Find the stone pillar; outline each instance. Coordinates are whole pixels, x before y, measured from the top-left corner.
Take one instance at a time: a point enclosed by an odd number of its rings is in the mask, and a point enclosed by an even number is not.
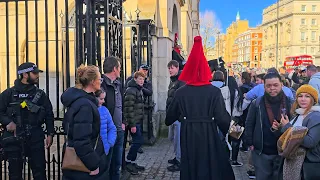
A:
[[[167,68],[167,63],[171,60],[172,56],[172,48],[173,42],[170,38],[166,37],[153,37],[153,48],[152,71],[153,94],[154,101],[156,104],[154,111],[155,112],[153,116],[155,136],[159,135],[162,136],[166,136],[168,128],[166,126],[164,122],[165,116],[166,105],[167,95],[168,86],[170,81],[169,78],[169,74]]]

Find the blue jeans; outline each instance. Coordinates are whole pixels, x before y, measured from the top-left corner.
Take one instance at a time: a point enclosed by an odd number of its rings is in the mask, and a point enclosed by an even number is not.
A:
[[[175,157],[180,163],[181,159],[181,155],[180,140],[180,134],[181,126],[181,122],[179,122],[178,120],[173,123],[175,124],[172,124],[169,128],[169,139],[173,142],[174,148]]]
[[[143,137],[141,131],[141,126],[140,124],[136,124],[136,133],[131,133],[130,131],[132,139],[132,143],[129,151],[127,157],[127,159],[131,161],[135,161],[137,157],[137,153],[139,149],[142,145],[143,141]]]
[[[115,144],[113,148],[112,156],[111,160],[110,169],[109,174],[110,172],[110,180],[120,180],[120,168],[122,164],[122,155],[123,151],[124,135],[124,131],[117,131],[117,136]],[[110,155],[110,152],[109,153]]]

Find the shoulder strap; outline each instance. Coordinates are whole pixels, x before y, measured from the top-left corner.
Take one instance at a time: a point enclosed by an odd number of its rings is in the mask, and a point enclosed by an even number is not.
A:
[[[298,119],[299,115],[297,115],[294,119],[292,125],[294,125]]]
[[[38,88],[37,87],[36,94],[32,100],[32,103],[37,104],[37,103],[40,99],[44,93],[44,91]]]

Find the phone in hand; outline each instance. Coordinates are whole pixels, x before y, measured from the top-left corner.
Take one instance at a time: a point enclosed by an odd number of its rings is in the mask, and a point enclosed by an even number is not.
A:
[[[287,114],[286,108],[282,108],[284,109],[281,109],[281,114],[284,116],[288,115]]]

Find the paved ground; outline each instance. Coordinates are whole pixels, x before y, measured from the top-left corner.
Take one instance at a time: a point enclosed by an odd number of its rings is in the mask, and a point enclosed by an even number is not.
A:
[[[143,147],[145,153],[138,155],[138,164],[146,167],[146,170],[139,175],[135,176],[131,176],[130,180],[178,180],[180,176],[179,177],[179,172],[174,173],[170,172],[166,169],[168,165],[167,160],[174,158],[173,151],[173,147],[169,140],[165,139],[159,139],[154,146],[147,146]],[[234,172],[237,180],[246,180],[250,179],[246,176],[247,153],[240,152],[239,157],[239,161],[245,164],[243,167],[238,167],[234,168]]]

